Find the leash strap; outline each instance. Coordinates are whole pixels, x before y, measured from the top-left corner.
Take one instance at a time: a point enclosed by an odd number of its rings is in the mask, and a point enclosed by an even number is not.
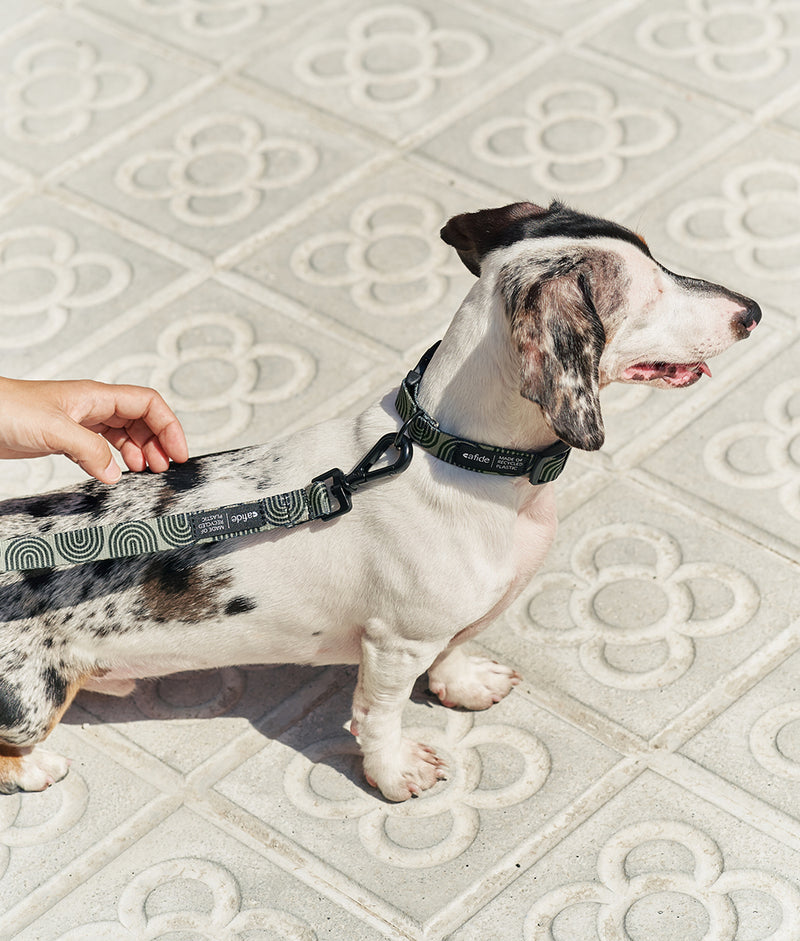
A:
[[[61,533],[38,535],[25,534],[0,541],[0,571],[28,570],[134,556],[177,549],[192,545],[219,541],[283,527],[288,528],[317,519],[326,519],[333,513],[330,493],[324,481],[314,481],[308,487],[246,503],[236,504],[215,509],[78,529]]]
[[[439,345],[438,342],[426,352],[414,370],[410,371],[401,385],[394,405],[405,423],[403,430],[412,440],[440,460],[470,471],[506,476],[527,476],[532,484],[537,485],[555,480],[564,469],[571,450],[570,446],[560,441],[540,451],[524,451],[478,443],[449,434],[441,430],[438,424],[418,403],[418,391],[421,379]]]

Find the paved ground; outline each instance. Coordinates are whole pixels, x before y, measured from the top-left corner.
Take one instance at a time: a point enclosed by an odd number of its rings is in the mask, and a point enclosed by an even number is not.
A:
[[[794,0],[412,0],[395,2],[284,0],[3,0],[0,10],[3,133],[0,152],[0,372],[29,377],[85,376],[152,383],[164,392],[186,423],[193,453],[244,445],[359,406],[387,390],[442,331],[471,279],[436,234],[449,214],[524,198],[547,202],[553,195],[635,226],[669,267],[723,282],[760,300],[766,317],[752,338],[712,364],[715,376],[683,394],[619,388],[604,400],[609,442],[592,460],[576,455],[559,486],[562,528],[542,576],[482,643],[517,666],[525,681],[503,704],[478,716],[452,713],[418,695],[406,714],[447,757],[451,779],[421,800],[390,807],[359,781],[343,729],[354,676],[352,669],[232,669],[144,684],[129,701],[82,694],[52,739],[75,762],[67,780],[47,793],[0,800],[0,937],[24,941],[177,939],[540,941],[743,941],[800,939],[800,547],[800,392],[796,293],[800,276],[800,3]],[[2,493],[48,489],[76,476],[66,461],[0,467]]]

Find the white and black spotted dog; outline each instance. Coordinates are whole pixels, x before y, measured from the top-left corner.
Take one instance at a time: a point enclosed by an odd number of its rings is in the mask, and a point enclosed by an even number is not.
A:
[[[519,679],[513,669],[465,653],[461,644],[491,622],[517,597],[542,561],[557,527],[552,485],[454,467],[418,447],[407,471],[359,493],[352,512],[338,519],[140,557],[0,575],[0,791],[40,790],[67,774],[67,761],[38,748],[82,687],[123,696],[139,678],[234,664],[360,664],[350,726],[362,749],[366,779],[394,802],[419,794],[445,775],[432,749],[402,736],[401,713],[416,678],[427,670],[430,690],[446,705],[482,710],[506,696]],[[664,388],[686,388],[709,372],[705,362],[747,336],[762,316],[755,302],[714,284],[675,275],[656,262],[642,239],[626,228],[553,204],[547,209],[522,203],[453,217],[441,232],[478,279],[457,313],[419,384],[418,401],[443,431],[481,444],[536,451],[562,441],[578,449],[598,449],[605,440],[598,393],[609,382],[647,383]],[[87,526],[245,502],[305,485],[327,466],[352,467],[382,434],[401,428],[393,394],[355,419],[326,422],[273,444],[193,459],[160,475],[128,474],[114,488],[92,482],[56,493],[0,503],[0,539],[23,533],[54,533]]]

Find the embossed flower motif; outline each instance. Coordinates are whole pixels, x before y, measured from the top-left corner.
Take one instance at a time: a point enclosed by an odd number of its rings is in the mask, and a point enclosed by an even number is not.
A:
[[[619,830],[600,850],[597,859],[598,881],[572,883],[561,886],[540,898],[529,912],[524,923],[524,941],[551,941],[553,923],[575,906],[595,905],[597,938],[609,940],[628,938],[631,925],[640,910],[649,904],[655,905],[667,892],[702,907],[711,926],[707,938],[730,941],[738,936],[741,923],[731,894],[745,890],[762,892],[771,898],[782,914],[780,925],[770,936],[770,941],[794,941],[800,930],[800,891],[795,883],[772,872],[752,869],[728,869],[719,846],[703,830],[676,820],[649,820]],[[657,854],[657,847],[672,843],[691,858],[691,868],[666,868]],[[635,868],[630,864],[635,856]]]
[[[638,26],[636,40],[645,51],[655,56],[674,58],[692,58],[700,69],[711,77],[729,82],[748,82],[775,74],[787,63],[789,48],[799,44],[794,0],[730,0],[724,3],[716,3],[711,0],[685,0],[684,9],[670,9],[644,18]]]
[[[15,848],[50,844],[78,824],[84,815],[89,803],[88,786],[75,768],[58,787],[44,794],[29,795],[23,794],[4,795],[0,803],[0,879],[4,875],[11,855]],[[26,805],[35,807],[34,822],[25,819]]]
[[[226,869],[212,860],[193,858],[175,858],[154,865],[136,875],[123,890],[118,903],[118,920],[89,923],[78,927],[61,936],[60,941],[150,941],[174,935],[214,939],[218,941],[241,941],[254,936],[268,936],[276,941],[316,941],[317,935],[305,922],[282,910],[263,908],[242,910],[241,892],[235,877]],[[148,901],[153,894],[171,883],[193,883],[203,891],[202,901],[196,909],[167,910],[154,913],[148,911]]]
[[[348,26],[346,39],[322,41],[306,45],[294,63],[295,74],[307,84],[320,87],[346,86],[351,101],[360,108],[388,112],[407,108],[425,101],[435,92],[440,81],[469,71],[481,63],[488,53],[487,44],[478,34],[462,29],[436,28],[428,14],[412,5],[386,4],[371,7],[353,18]]]
[[[694,638],[717,636],[740,628],[754,615],[759,603],[759,595],[752,582],[740,571],[718,563],[683,563],[679,545],[668,533],[645,525],[614,524],[589,531],[573,548],[570,572],[548,573],[535,578],[528,596],[528,617],[520,620],[517,629],[526,639],[559,646],[577,646],[583,668],[597,681],[614,688],[637,690],[659,688],[675,681],[691,667],[695,655]],[[721,587],[728,600],[727,607],[714,616],[702,618],[695,616],[697,605],[695,582],[710,581]],[[561,629],[543,626],[536,618],[541,603],[567,591],[567,616],[574,626]],[[661,663],[641,669],[624,665],[631,655],[651,653],[655,649],[661,651]],[[624,561],[616,561],[615,546]]]
[[[292,2],[295,0],[127,0],[130,4],[146,15],[163,17],[177,14],[181,26],[186,32],[208,38],[239,33],[260,22],[264,9]]]
[[[776,386],[765,399],[763,407],[765,422],[740,422],[722,429],[709,439],[704,450],[704,464],[711,474],[723,482],[737,488],[752,490],[775,490],[782,507],[794,518],[800,520],[800,379],[792,378]],[[737,457],[737,448],[746,456]]]
[[[109,110],[135,100],[143,94],[148,84],[147,74],[141,67],[132,64],[101,61],[99,54],[88,41],[75,42],[53,39],[34,43],[18,54],[12,65],[12,75],[5,84],[4,128],[9,137],[30,144],[51,144],[65,141],[82,133],[89,125],[95,112]]]
[[[122,381],[126,376],[157,388],[169,390],[169,401],[185,422],[195,414],[203,417],[197,429],[189,428],[194,444],[199,447],[217,446],[244,431],[251,419],[254,406],[285,401],[305,390],[316,375],[316,363],[310,353],[298,346],[279,342],[257,343],[251,325],[244,319],[230,313],[207,312],[189,315],[173,322],[158,335],[155,352],[117,358],[102,377],[107,381]]]
[[[780,778],[796,782],[800,781],[800,762],[791,757],[781,745],[780,740],[785,729],[800,720],[800,701],[795,700],[782,703],[769,709],[758,718],[750,730],[749,743],[751,753],[755,759],[764,769]]]
[[[461,272],[438,233],[444,219],[444,211],[433,200],[413,193],[395,194],[363,200],[351,214],[348,229],[323,232],[304,241],[291,253],[290,268],[297,277],[309,283],[327,287],[348,287],[352,298],[357,307],[377,316],[416,314],[436,304],[446,293],[450,276]]]
[[[405,730],[406,734],[424,741],[447,759],[448,780],[419,799],[399,804],[389,804],[343,780],[338,780],[338,790],[326,779],[321,787],[315,787],[317,774],[331,775],[324,767],[333,759],[360,754],[357,743],[349,736],[340,736],[315,743],[296,756],[287,767],[284,777],[285,794],[300,811],[317,818],[332,820],[358,820],[358,835],[365,850],[376,859],[400,868],[423,868],[442,864],[456,858],[472,844],[479,831],[481,809],[498,809],[519,804],[539,791],[550,774],[550,756],[544,745],[533,735],[516,727],[498,724],[475,726],[473,715],[449,711],[444,731],[429,727]],[[504,767],[517,769],[515,773],[504,785],[481,788],[482,766],[478,748],[500,746],[514,750],[517,760],[506,762]],[[426,837],[423,848],[398,842],[404,838],[411,844],[421,822],[448,814],[452,825],[434,845]],[[394,839],[386,833],[390,826]]]
[[[545,189],[567,192],[588,192],[610,185],[620,178],[628,161],[660,150],[673,140],[677,132],[677,123],[668,112],[640,106],[621,105],[611,89],[595,83],[573,81],[549,83],[538,88],[526,98],[523,115],[499,116],[480,125],[473,133],[470,147],[481,159],[498,166],[528,168],[533,179]]]
[[[92,251],[79,251],[74,237],[63,229],[41,225],[31,225],[0,233],[0,290],[3,301],[0,313],[0,348],[13,349],[44,342],[55,336],[67,323],[70,309],[79,310],[106,302],[124,291],[131,279],[131,269],[125,261],[109,253]],[[17,325],[22,319],[26,324],[21,331]]]
[[[754,277],[782,281],[789,278],[800,278],[800,265],[798,253],[800,246],[800,169],[796,164],[772,159],[764,159],[739,165],[724,176],[721,185],[721,195],[698,198],[684,202],[670,213],[667,222],[668,232],[678,243],[707,252],[731,251],[737,266]]]
[[[244,115],[229,113],[208,113],[184,124],[177,132],[171,149],[144,151],[129,158],[117,170],[114,181],[121,191],[137,199],[164,200],[174,217],[193,226],[221,226],[246,218],[259,206],[264,192],[294,185],[308,178],[318,165],[318,154],[310,144],[289,138],[268,136],[256,119]]]

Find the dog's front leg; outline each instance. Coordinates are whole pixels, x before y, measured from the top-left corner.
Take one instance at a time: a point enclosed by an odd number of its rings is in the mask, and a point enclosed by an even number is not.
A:
[[[365,775],[369,783],[380,790],[388,800],[403,801],[431,787],[445,775],[442,763],[430,747],[403,737],[401,724],[402,712],[417,677],[422,674],[441,650],[443,645],[404,639],[383,622],[372,620],[365,627],[362,637],[358,680],[354,696],[351,731],[356,736],[363,753]]]

